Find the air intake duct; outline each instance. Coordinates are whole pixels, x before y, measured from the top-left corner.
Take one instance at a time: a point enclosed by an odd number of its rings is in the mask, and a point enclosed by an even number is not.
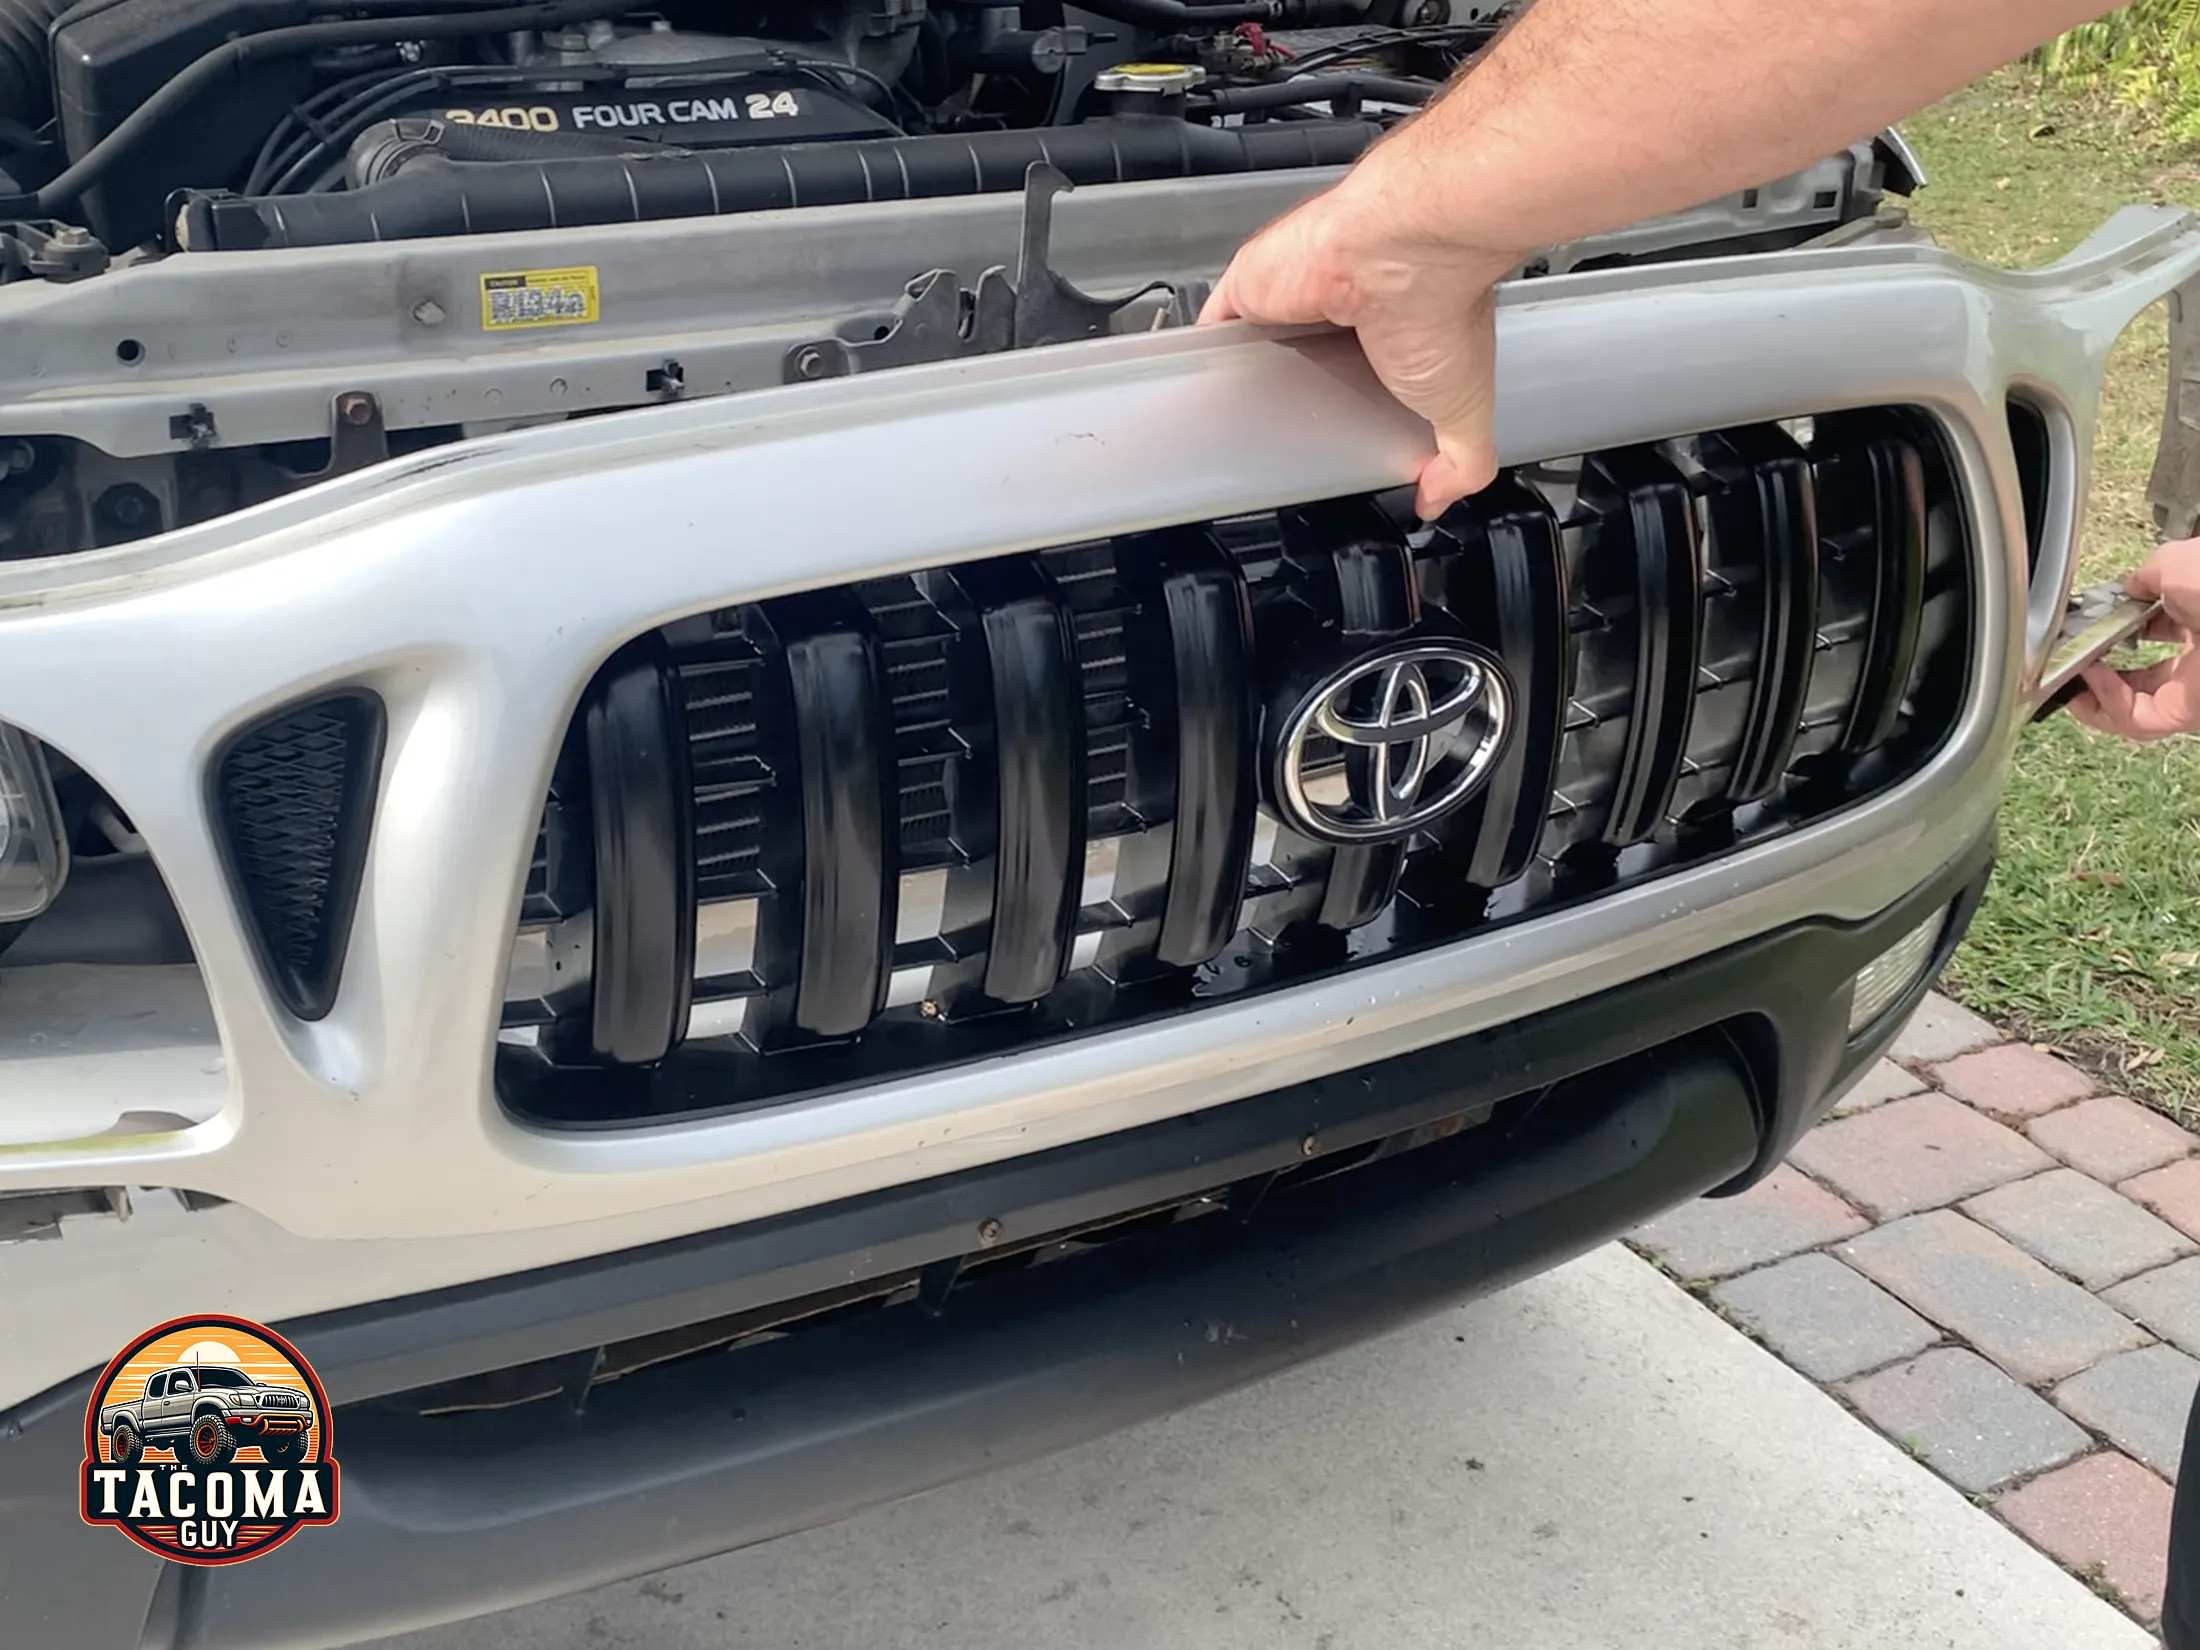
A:
[[[345,193],[251,198],[199,191],[184,195],[171,229],[179,251],[247,250],[551,229],[789,208],[1020,191],[1030,165],[1046,161],[1078,185],[1346,165],[1380,132],[1372,121],[1303,121],[1221,129],[1133,116],[1063,128],[890,138],[667,155],[545,155],[534,159],[469,162],[452,159],[433,120],[387,122],[361,135],[353,159],[372,162],[381,179]]]

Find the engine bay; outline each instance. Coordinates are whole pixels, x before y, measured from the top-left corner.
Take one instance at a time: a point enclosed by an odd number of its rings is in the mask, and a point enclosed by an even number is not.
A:
[[[111,255],[138,246],[209,250],[480,232],[486,222],[448,168],[504,164],[501,229],[604,220],[601,182],[625,178],[631,218],[967,191],[978,174],[1045,158],[1082,183],[1294,164],[1284,130],[1309,123],[1333,128],[1307,147],[1319,159],[1350,158],[1381,126],[1418,106],[1499,27],[1502,6],[1438,0],[1102,0],[1085,10],[1034,0],[558,0],[486,5],[459,0],[27,0],[0,14],[0,198],[0,218],[61,224],[93,236]],[[866,142],[897,142],[893,151],[817,153],[782,195],[758,185],[764,153]],[[408,200],[426,194],[394,225],[384,209],[328,196]],[[512,200],[546,190],[558,198],[530,216]],[[422,168],[440,171],[440,190],[421,186]]]

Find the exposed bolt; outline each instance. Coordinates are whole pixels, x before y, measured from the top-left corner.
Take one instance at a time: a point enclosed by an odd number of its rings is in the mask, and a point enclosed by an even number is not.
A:
[[[423,43],[418,41],[402,41],[397,44],[397,51],[401,60],[409,64],[416,64],[423,60],[425,53]]]
[[[1317,1155],[1319,1148],[1318,1136],[1314,1134],[1308,1134],[1301,1139],[1300,1150],[1302,1157],[1311,1158]]]
[[[806,380],[815,380],[824,375],[826,364],[822,351],[813,346],[799,350],[794,361],[797,375]]]
[[[356,427],[367,425],[373,420],[376,410],[373,398],[361,392],[347,392],[338,398],[337,405],[338,416],[345,424]]]
[[[924,1017],[930,1019],[937,1019],[941,1017],[942,1010],[938,1002],[929,998],[920,1003],[920,1014]]]
[[[89,232],[81,226],[73,225],[63,225],[56,228],[49,238],[51,244],[58,246],[76,247],[88,244],[91,239]]]
[[[446,313],[440,304],[431,298],[420,302],[413,307],[411,314],[416,323],[425,326],[437,326],[443,323],[446,318]]]
[[[997,1218],[988,1218],[978,1226],[978,1235],[981,1245],[990,1246],[996,1243],[1002,1235],[1002,1224]]]
[[[1423,0],[1413,13],[1413,22],[1418,26],[1431,26],[1445,22],[1450,16],[1449,0]]]

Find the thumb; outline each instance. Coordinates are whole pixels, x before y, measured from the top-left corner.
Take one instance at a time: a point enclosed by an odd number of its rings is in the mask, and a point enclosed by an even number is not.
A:
[[[1385,310],[1358,327],[1362,347],[1375,373],[1398,400],[1430,423],[1438,450],[1421,474],[1416,507],[1423,519],[1433,519],[1459,499],[1488,485],[1496,473],[1492,413],[1496,339],[1494,300],[1486,294],[1462,307],[1456,291]]]
[[[1197,319],[1198,325],[1209,325],[1241,318],[1241,312],[1236,303],[1232,278],[1234,264],[1225,270],[1205,301]]]
[[[1445,432],[1437,433],[1438,451],[1424,467],[1417,486],[1416,509],[1420,520],[1431,523],[1462,498],[1483,490],[1495,478],[1496,468],[1492,446],[1486,430],[1464,440]]]

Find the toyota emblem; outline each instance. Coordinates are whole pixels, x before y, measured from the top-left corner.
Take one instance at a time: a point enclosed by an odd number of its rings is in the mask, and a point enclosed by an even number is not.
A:
[[[1307,837],[1341,846],[1399,841],[1465,803],[1488,779],[1509,737],[1513,697],[1504,670],[1489,653],[1459,642],[1418,640],[1391,645],[1330,671],[1305,690],[1275,726],[1270,763],[1273,799],[1284,822]]]

